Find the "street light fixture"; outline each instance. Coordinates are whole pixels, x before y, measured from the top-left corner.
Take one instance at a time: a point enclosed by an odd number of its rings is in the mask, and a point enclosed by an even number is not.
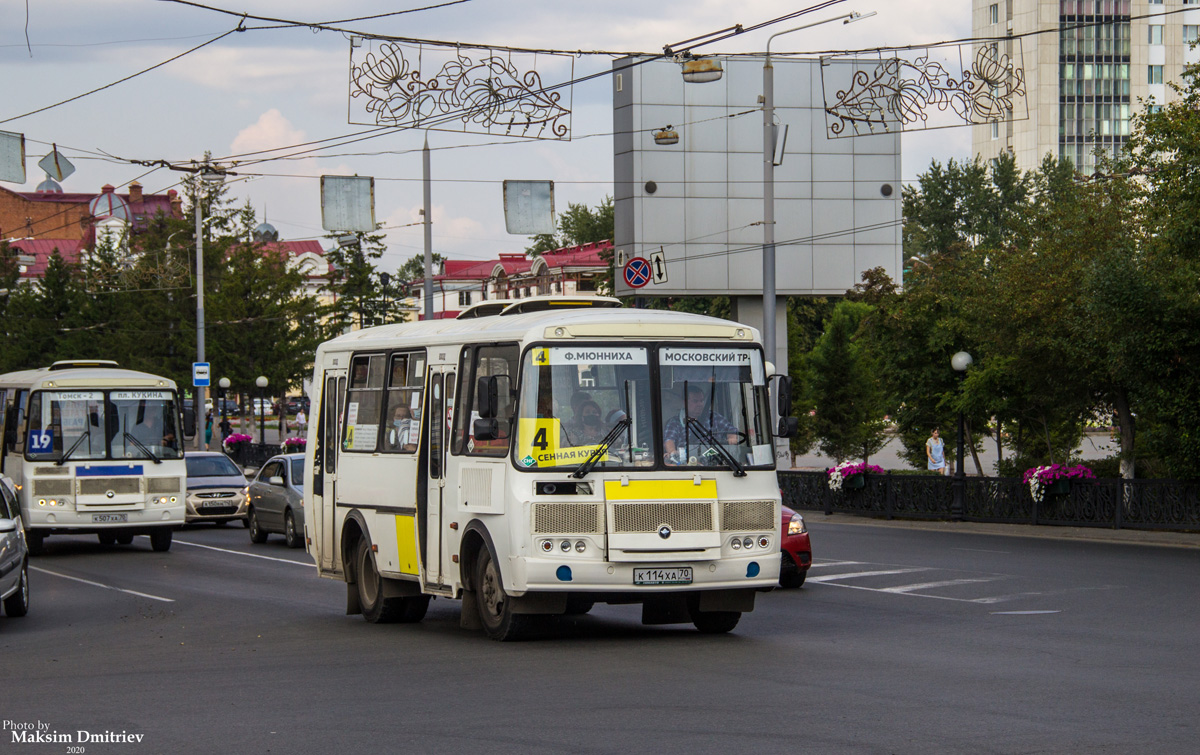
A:
[[[199,180],[196,187],[195,208],[196,263],[197,315],[197,363],[205,363],[205,326],[204,293],[203,240],[203,203],[202,186],[217,187],[224,181],[224,174],[206,162],[198,171]],[[196,417],[199,418],[204,407],[206,388],[198,385],[195,389],[196,409]],[[197,432],[195,442],[196,450],[207,450],[203,432]]]
[[[763,301],[763,344],[767,359],[776,364],[780,361],[776,352],[776,280],[775,249],[774,164],[776,141],[776,128],[774,122],[774,74],[770,50],[771,41],[780,36],[840,20],[847,24],[873,16],[875,12],[864,14],[853,12],[785,30],[772,35],[768,38],[763,73],[763,177],[764,188]]]
[[[265,416],[266,412],[265,397],[265,390],[268,385],[268,378],[260,375],[255,380],[255,384],[259,390],[259,404],[258,408],[260,413],[260,447],[265,445]]]
[[[917,264],[919,264],[927,268],[932,272],[935,268],[930,264],[922,259],[916,256],[910,256],[907,261]]]
[[[965,427],[964,414],[961,407],[961,394],[960,405],[957,418],[957,432],[956,469],[952,485],[953,498],[952,500],[951,517],[953,521],[962,521],[964,514],[965,475],[964,470],[964,445]],[[972,365],[973,359],[971,355],[963,350],[954,354],[951,359],[951,366],[957,372],[959,379],[959,393],[967,370]]]

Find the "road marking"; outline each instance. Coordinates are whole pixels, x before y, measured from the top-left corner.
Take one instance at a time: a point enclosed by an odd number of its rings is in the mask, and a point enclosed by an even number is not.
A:
[[[35,571],[77,582],[106,589],[109,589],[144,598],[165,602],[175,602],[174,599],[167,598],[121,588],[52,571],[40,567],[30,566],[29,569]]]
[[[970,552],[979,552],[988,553],[1009,555],[1011,553],[1007,551],[995,550],[983,549],[961,548],[950,548],[953,550],[965,551]]]
[[[967,584],[987,582],[993,581],[999,578],[980,578],[978,579],[958,579],[924,583],[907,585],[887,588],[878,588],[880,592],[885,592],[899,594],[904,594],[920,590]]]
[[[1061,610],[1026,610],[1024,611],[1013,611],[991,612],[992,615],[1040,615],[1061,613]]]
[[[174,542],[179,544],[233,554],[243,556],[292,564],[309,567],[314,566],[305,562],[279,558],[222,548],[176,539]]]
[[[820,562],[814,561],[810,566],[810,568],[821,567],[829,567],[849,565],[859,565],[864,562],[852,561],[836,561]]]
[[[901,574],[929,570],[926,568],[906,568],[904,569],[880,570],[828,575],[807,578],[809,582],[825,583],[835,581],[863,577]]]

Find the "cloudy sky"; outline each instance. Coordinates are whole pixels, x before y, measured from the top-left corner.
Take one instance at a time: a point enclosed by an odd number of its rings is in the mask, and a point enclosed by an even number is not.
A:
[[[35,164],[56,142],[79,170],[63,183],[65,191],[97,192],[105,182],[120,186],[138,177],[148,193],[174,187],[182,174],[108,159],[185,162],[210,152],[218,159],[349,135],[370,127],[349,123],[350,35],[246,19],[245,28],[131,80],[41,113],[16,117],[126,78],[238,27],[238,16],[166,0],[29,0],[7,0],[0,15],[0,129],[26,134],[27,183],[6,188],[31,191],[44,177]],[[434,249],[453,259],[484,259],[525,249],[527,238],[505,233],[500,184],[505,178],[554,180],[559,210],[572,201],[593,205],[612,193],[611,81],[602,75],[571,88],[572,141],[529,141],[434,131],[428,137],[432,150]],[[357,31],[453,42],[551,50],[646,52],[738,24],[748,27],[816,4],[763,0],[733,3],[710,0],[604,0],[470,0],[412,13],[334,25]],[[248,201],[289,239],[322,237],[318,176],[323,174],[375,176],[377,219],[386,225],[389,248],[383,269],[393,269],[423,248],[418,211],[422,203],[420,149],[426,132],[411,129],[298,155],[296,149],[267,154],[291,156],[238,169],[263,176],[230,184],[232,196]],[[970,3],[929,0],[847,0],[824,11],[700,48],[711,53],[761,53],[769,34],[815,20],[852,11],[879,13],[853,25],[832,24],[775,41],[772,51],[801,53],[929,43],[970,36]],[[208,7],[316,25],[436,4],[446,0],[415,0],[411,2],[211,0]],[[911,181],[934,160],[969,155],[970,131],[961,127],[904,136],[904,178]],[[612,56],[516,57],[513,62],[536,67],[546,85],[610,70]]]

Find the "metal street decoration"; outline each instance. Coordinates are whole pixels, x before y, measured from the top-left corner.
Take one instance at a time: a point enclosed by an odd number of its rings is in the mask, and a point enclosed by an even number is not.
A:
[[[829,138],[912,131],[1027,119],[1028,113],[1024,69],[1011,61],[1022,61],[1020,39],[1003,42],[1015,46],[1012,59],[990,44],[979,45],[972,56],[968,44],[952,45],[924,49],[923,53],[910,58],[914,51],[902,50],[881,51],[881,60],[873,65],[862,60],[836,56],[822,58],[822,81]]]
[[[519,53],[498,54],[487,50],[445,50],[354,38],[351,43],[350,88],[350,122],[354,124],[426,128],[540,139],[570,139],[570,87],[566,88],[567,102],[563,104],[563,91],[545,89],[540,74],[532,68],[538,56]],[[566,58],[571,62],[561,79],[573,79],[573,59],[568,56],[541,54],[545,57]],[[515,61],[531,57],[530,66],[519,67]]]

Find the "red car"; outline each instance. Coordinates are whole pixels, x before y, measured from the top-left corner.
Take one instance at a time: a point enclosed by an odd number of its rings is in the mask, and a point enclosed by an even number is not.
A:
[[[782,519],[781,540],[782,560],[779,583],[782,588],[798,588],[804,583],[812,558],[809,534],[803,518],[800,514],[783,505],[782,510]]]

